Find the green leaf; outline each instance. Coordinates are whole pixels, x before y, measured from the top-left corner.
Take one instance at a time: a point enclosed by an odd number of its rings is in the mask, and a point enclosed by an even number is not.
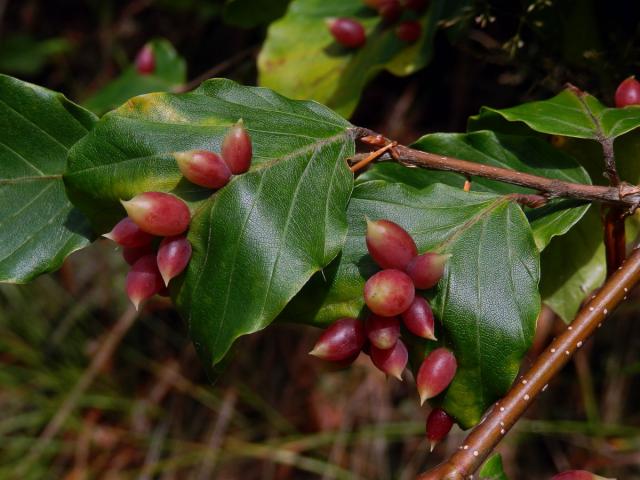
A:
[[[291,0],[227,0],[223,13],[223,17],[226,22],[235,25],[246,28],[251,28],[263,24],[269,23],[281,17],[285,12]]]
[[[569,233],[552,241],[541,257],[542,275],[540,290],[544,302],[566,322],[572,321],[575,317],[582,302],[588,294],[601,285],[605,278],[606,272],[602,227],[599,214],[599,209],[593,207]]]
[[[70,147],[86,134],[96,120],[94,115],[69,101],[61,94],[0,74],[0,282],[24,283],[42,273],[56,270],[69,254],[89,244],[90,231],[85,219],[71,204],[66,196],[62,178],[67,153]]]
[[[103,232],[111,226],[103,221],[106,215],[112,224],[124,215],[118,201],[144,191],[169,191],[187,200],[194,214],[189,234],[193,247],[193,256],[186,273],[172,293],[183,316],[187,320],[194,343],[208,366],[219,362],[237,337],[266,327],[313,274],[331,261],[339,252],[346,234],[346,207],[354,180],[344,159],[355,152],[350,123],[315,102],[292,101],[263,88],[242,87],[228,80],[216,79],[187,94],[152,94],[134,98],[118,110],[104,116],[91,133],[71,151],[66,180],[76,199]],[[228,185],[215,193],[189,185],[181,176],[171,152],[197,148],[219,151],[224,134],[241,117],[251,137],[254,149],[253,165],[249,173],[234,177]]]
[[[420,150],[463,159],[492,166],[500,167],[572,182],[591,184],[590,176],[573,158],[555,149],[547,142],[532,137],[500,134],[487,131],[480,131],[467,134],[454,134],[440,133],[423,136],[412,147]],[[566,199],[555,199],[544,207],[525,210],[532,227],[535,241],[540,251],[544,249],[553,236],[565,234],[584,214],[590,206]],[[419,169],[407,168],[395,163],[385,162],[376,165],[360,176],[358,181],[366,181],[372,179],[382,179],[392,182],[403,182],[420,189],[434,183],[444,183],[461,189],[465,180],[464,176],[456,173]],[[530,189],[478,177],[472,179],[472,190],[502,194],[515,193],[538,193]]]
[[[527,103],[515,107],[504,109],[495,109],[487,107],[483,107],[480,113],[480,117],[486,114],[496,114],[511,122],[522,122],[535,131],[543,133],[585,139],[598,140],[604,138],[615,138],[628,132],[640,126],[640,106],[632,106],[624,108],[608,108],[602,105],[595,97],[574,88],[568,88],[551,99]],[[471,128],[474,128],[477,118],[471,121]]]
[[[480,480],[508,480],[507,474],[505,474],[501,456],[499,453],[495,453],[484,463],[479,472]]]
[[[594,208],[564,237],[554,239],[542,255],[542,268],[541,291],[543,301],[567,323],[573,320],[586,296],[601,285],[606,275],[606,270],[600,211]],[[640,143],[640,130],[634,129],[640,119],[640,110],[637,106],[620,109],[605,109],[592,97],[588,97],[588,105],[597,105],[591,109],[606,135],[617,136],[614,146],[617,168],[622,179],[634,184],[640,181],[640,165],[637,160],[637,154]],[[483,109],[480,114],[470,119],[469,129],[491,128],[503,132],[518,132],[524,134],[541,135],[530,129],[534,128],[539,132],[559,134],[559,130],[544,129],[543,117],[553,110],[558,117],[553,121],[580,122],[576,117],[571,120],[563,119],[559,100],[569,103],[575,94],[567,90],[551,100],[527,104],[508,110],[508,115],[503,115],[506,110]],[[557,136],[552,140],[555,148],[572,156],[585,168],[596,183],[603,184],[608,183],[602,174],[604,167],[602,147],[595,139],[586,137],[572,138]],[[627,221],[628,241],[634,241],[634,232],[637,228],[633,221]],[[531,111],[538,114],[532,116]]]
[[[132,97],[146,93],[166,91],[170,91],[184,84],[186,80],[186,65],[185,61],[168,41],[163,39],[157,39],[150,42],[153,50],[155,61],[155,70],[152,74],[142,75],[137,72],[134,63],[127,67],[119,77],[104,87],[83,103],[85,107],[100,115],[120,105]]]
[[[603,240],[603,227],[598,206],[597,204],[563,237],[555,238],[541,256],[542,273],[540,289],[543,300],[566,323],[573,321],[581,305],[587,296],[602,285],[606,276],[605,250]],[[640,226],[637,216],[630,216],[626,222],[626,230],[627,244],[634,242],[640,230]]]
[[[425,66],[431,58],[433,38],[439,22],[447,16],[469,4],[468,0],[432,0],[426,13],[416,18],[422,23],[423,34],[415,44],[408,45],[397,38],[394,32],[394,26],[385,25],[375,11],[364,6],[361,0],[294,0],[284,17],[270,26],[266,41],[258,59],[259,83],[294,98],[311,98],[327,105],[345,116],[349,116],[355,108],[362,90],[368,81],[379,72],[385,69],[398,76],[408,75]],[[328,17],[351,17],[361,22],[367,33],[367,43],[359,49],[346,49],[337,44],[329,33],[325,22]],[[415,18],[408,11],[405,18]]]
[[[442,323],[436,333],[439,339],[455,352],[459,366],[457,375],[441,401],[444,409],[466,428],[478,422],[485,409],[508,390],[518,371],[520,361],[531,344],[540,305],[538,290],[539,258],[530,227],[522,210],[505,196],[486,193],[467,192],[438,183],[421,190],[398,183],[390,184],[383,181],[369,181],[356,186],[349,204],[348,214],[349,232],[341,256],[311,282],[284,312],[282,319],[327,324],[342,316],[358,316],[363,313],[364,304],[362,294],[364,283],[377,269],[368,255],[365,242],[366,217],[373,219],[385,218],[397,222],[412,235],[421,251],[435,250],[452,254],[445,275],[438,286],[432,303],[437,319]],[[421,342],[422,357],[434,342]]]

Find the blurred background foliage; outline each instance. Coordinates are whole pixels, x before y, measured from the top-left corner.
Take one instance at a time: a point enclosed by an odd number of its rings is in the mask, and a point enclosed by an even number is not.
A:
[[[179,318],[167,302],[153,301],[138,316],[132,312],[123,293],[125,265],[111,245],[101,242],[71,257],[57,274],[44,276],[28,286],[0,285],[0,478],[50,479],[211,479],[411,479],[422,469],[437,463],[454,449],[465,433],[455,429],[444,444],[429,455],[423,433],[426,410],[418,408],[411,378],[402,383],[387,381],[364,360],[346,371],[330,372],[306,355],[318,332],[299,326],[278,325],[240,341],[225,369],[214,380],[205,377]],[[465,131],[468,117],[485,105],[499,108],[550,96],[570,81],[610,104],[616,83],[631,74],[640,74],[640,3],[627,0],[545,0],[527,1],[473,1],[441,22],[434,38],[431,60],[426,67],[404,78],[380,72],[363,91],[351,120],[407,143],[429,131]],[[86,0],[0,0],[0,71],[60,91],[100,113],[146,88],[186,91],[212,75],[225,76],[249,85],[258,82],[256,60],[271,22],[286,13],[287,0]],[[587,344],[500,446],[506,470],[513,479],[539,479],[572,466],[601,471],[619,479],[640,478],[640,348],[639,301],[634,298]],[[139,88],[128,71],[138,49],[155,38],[168,57],[167,76]],[[549,310],[542,311],[531,358],[564,326]]]

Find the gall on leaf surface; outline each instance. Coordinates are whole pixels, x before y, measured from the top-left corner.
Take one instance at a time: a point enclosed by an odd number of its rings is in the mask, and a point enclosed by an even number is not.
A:
[[[65,181],[75,200],[90,216],[97,230],[107,231],[125,213],[118,201],[146,191],[163,191],[178,196],[188,204],[193,216],[187,237],[194,250],[186,271],[171,288],[173,297],[188,327],[197,349],[208,366],[218,363],[238,337],[264,328],[271,322],[314,273],[326,266],[340,251],[346,235],[346,206],[352,189],[353,177],[344,160],[355,152],[350,123],[318,103],[289,100],[267,89],[241,86],[229,80],[216,79],[204,83],[196,91],[185,94],[151,94],[131,99],[120,108],[104,116],[88,136],[72,150]],[[253,143],[253,161],[249,172],[233,177],[229,184],[214,193],[190,183],[183,178],[173,156],[173,152],[199,149],[218,151],[227,132],[241,117]]]
[[[366,218],[385,218],[402,224],[415,240],[419,251],[427,250],[453,254],[431,302],[439,327],[438,342],[416,339],[406,342],[411,354],[411,364],[415,373],[428,351],[441,345],[454,351],[458,364],[457,374],[446,393],[438,397],[441,406],[467,428],[478,422],[484,410],[507,391],[518,372],[520,363],[531,343],[540,306],[538,289],[539,271],[539,256],[529,224],[522,210],[505,196],[486,193],[465,192],[461,189],[438,184],[420,190],[406,185],[375,180],[361,183],[354,189],[348,211],[349,231],[343,252],[321,275],[317,275],[287,308],[282,316],[282,320],[294,320],[326,324],[341,316],[359,316],[363,311],[362,289],[366,280],[379,270],[368,254],[365,242]]]
[[[87,219],[67,199],[62,177],[68,150],[91,129],[97,119],[94,115],[66,99],[62,94],[4,75],[0,75],[0,282],[26,283],[40,274],[56,270],[69,254],[88,245],[92,235]]]
[[[570,182],[592,184],[587,171],[570,156],[555,149],[549,142],[534,137],[504,134],[487,131],[479,131],[466,134],[438,133],[423,136],[411,146],[416,149],[484,164],[548,177]],[[555,236],[564,234],[581,219],[590,206],[571,199],[553,199],[546,206],[534,209],[526,208],[524,210],[531,225],[538,249],[542,251]],[[379,179],[394,183],[405,183],[417,188],[423,188],[434,183],[443,183],[460,189],[466,180],[464,176],[456,173],[419,169],[408,169],[396,163],[384,162],[374,166],[358,178],[358,182]],[[475,192],[487,192],[499,194],[520,193],[539,193],[530,189],[479,177],[473,177],[471,190]]]
[[[102,88],[84,102],[84,106],[90,110],[100,115],[118,106],[132,97],[147,93],[163,91],[169,91],[184,84],[187,79],[187,72],[186,63],[167,39],[154,39],[148,43],[140,46],[141,50],[146,48],[152,52],[153,60],[153,70],[143,74],[137,71],[135,54],[131,59],[131,64],[114,80]]]
[[[259,83],[293,98],[310,98],[329,106],[339,113],[348,117],[353,111],[368,80],[381,71],[386,70],[397,76],[409,75],[422,68],[428,63],[432,55],[432,43],[440,21],[457,15],[462,8],[470,4],[469,0],[433,0],[426,11],[420,14],[421,35],[416,42],[409,45],[396,37],[393,26],[364,5],[362,0],[293,0],[284,16],[270,25],[266,39],[258,59]],[[359,49],[349,49],[340,45],[334,40],[324,21],[331,17],[347,17],[358,21],[363,25],[367,34],[367,42]]]

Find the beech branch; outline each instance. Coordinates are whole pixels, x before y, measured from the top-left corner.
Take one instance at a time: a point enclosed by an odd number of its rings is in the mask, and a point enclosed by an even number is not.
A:
[[[547,389],[549,382],[602,323],[618,304],[627,299],[627,294],[640,280],[640,249],[636,248],[626,261],[619,253],[620,249],[618,245],[610,250],[617,253],[609,263],[622,265],[614,270],[598,293],[592,297],[580,311],[570,326],[550,344],[524,375],[517,380],[505,397],[494,404],[479,424],[472,430],[458,450],[443,464],[419,476],[417,480],[461,480],[472,479],[475,472],[539,394]],[[465,177],[465,190],[467,190],[473,176],[486,178],[536,190],[540,194],[518,195],[515,200],[533,207],[543,205],[548,198],[570,198],[593,202],[600,202],[611,207],[608,220],[610,227],[619,226],[619,218],[622,213],[622,223],[627,210],[632,213],[640,204],[640,187],[618,181],[612,156],[606,159],[607,172],[614,177],[615,186],[610,187],[572,183],[508,169],[486,165],[413,149],[402,145],[392,145],[390,140],[368,129],[353,128],[354,137],[366,145],[377,149],[377,155],[358,154],[349,160],[355,165],[367,158],[361,165],[388,155],[403,165],[460,173]],[[611,244],[617,243],[622,236],[612,227],[609,233]],[[381,156],[381,148],[386,146],[388,151]]]
[[[547,389],[549,382],[602,323],[605,318],[627,297],[628,293],[640,279],[640,249],[636,248],[630,256],[609,279],[597,294],[592,297],[581,310],[570,326],[552,342],[549,346],[536,360],[528,371],[517,380],[505,397],[494,404],[479,425],[474,428],[454,455],[445,463],[419,476],[417,480],[460,480],[470,478],[503,437],[522,415],[539,394]]]
[[[414,149],[401,145],[395,145],[389,152],[394,160],[405,165],[436,170],[456,172],[468,177],[481,177],[529,188],[537,191],[549,199],[556,198],[572,198],[592,202],[598,202],[634,211],[640,204],[640,187],[623,182],[616,186],[606,186],[590,185],[568,182],[504,168],[492,166],[422,151]],[[355,137],[367,144],[380,147],[392,142],[377,133],[361,128],[354,128]],[[369,154],[358,154],[351,158],[351,163],[356,163],[368,157]]]

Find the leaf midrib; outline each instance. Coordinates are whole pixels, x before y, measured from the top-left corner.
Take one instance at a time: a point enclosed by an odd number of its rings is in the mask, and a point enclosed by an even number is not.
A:
[[[286,155],[280,159],[278,163],[285,162],[302,156],[309,151],[316,151],[322,147],[336,142],[342,138],[348,140],[348,133],[345,129],[345,131],[309,145],[300,148]],[[225,302],[216,331],[215,337],[211,343],[211,350],[214,351],[218,341],[222,327],[226,322],[228,303],[231,289],[229,287],[232,281],[235,270],[235,257],[237,256],[240,242],[236,242],[232,258],[233,258],[232,267],[227,284]],[[241,238],[251,215],[259,198],[264,183],[261,177],[254,201],[251,207],[248,211],[238,238]],[[209,252],[207,247],[207,253],[198,274],[198,278],[195,283],[193,290],[195,291],[199,288]],[[209,204],[205,203],[196,209],[195,216]],[[209,224],[208,245],[211,239],[212,231],[211,227],[212,223],[210,220]],[[300,189],[301,182],[297,181],[296,191]],[[191,322],[193,310],[191,308],[189,316],[189,321]],[[211,210],[211,217],[215,209],[215,204]],[[335,163],[339,163],[343,159],[338,158]],[[312,159],[310,159],[305,170],[307,169]]]

